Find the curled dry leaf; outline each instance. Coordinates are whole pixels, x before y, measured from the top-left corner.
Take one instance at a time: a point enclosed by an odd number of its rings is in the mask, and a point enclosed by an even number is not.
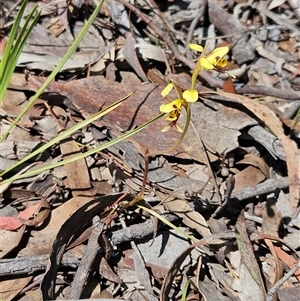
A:
[[[258,167],[261,172],[263,173],[266,178],[270,178],[270,175],[269,168],[265,161],[261,158],[254,154],[246,154],[243,159],[236,163],[237,164],[249,164],[253,166]]]

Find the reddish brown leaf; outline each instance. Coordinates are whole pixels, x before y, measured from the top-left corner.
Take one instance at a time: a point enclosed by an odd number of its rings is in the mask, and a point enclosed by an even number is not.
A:
[[[224,80],[223,88],[224,92],[235,94],[236,94],[236,92],[231,78],[229,77],[225,82]]]

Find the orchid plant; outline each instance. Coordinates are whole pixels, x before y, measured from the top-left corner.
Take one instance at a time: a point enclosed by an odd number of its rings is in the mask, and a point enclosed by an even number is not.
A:
[[[198,92],[195,88],[195,83],[198,75],[204,70],[216,70],[222,73],[222,69],[226,66],[228,62],[224,57],[229,51],[229,46],[218,47],[211,51],[210,53],[206,54],[207,46],[204,49],[202,46],[195,44],[189,44],[190,48],[201,53],[200,57],[197,60],[196,66],[193,71],[190,88],[184,91],[183,92],[174,80],[169,84],[166,87],[161,93],[164,99],[169,103],[160,105],[160,112],[167,114],[166,120],[170,122],[167,126],[162,129],[162,132],[165,132],[169,130],[175,125],[177,129],[182,134],[179,140],[181,141],[185,135],[191,118],[190,109],[190,104],[197,101],[199,96]],[[183,107],[187,113],[187,118],[186,125],[184,131],[177,123],[181,113]],[[172,100],[168,97],[168,93],[169,94],[174,87],[178,95],[176,99]],[[176,147],[178,144],[176,142]]]

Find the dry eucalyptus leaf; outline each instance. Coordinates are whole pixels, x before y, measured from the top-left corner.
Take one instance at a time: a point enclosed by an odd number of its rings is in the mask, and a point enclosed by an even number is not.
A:
[[[163,203],[166,209],[174,213],[180,217],[185,225],[195,230],[203,237],[204,237],[208,236],[212,234],[210,231],[205,219],[204,218],[200,213],[191,208],[187,201],[178,199],[170,199],[172,200],[167,199]]]
[[[30,276],[26,277],[19,277],[15,279],[3,280],[1,280],[0,291],[0,299],[3,300],[11,300],[15,298],[26,286],[31,280],[32,280],[33,276]]]
[[[259,168],[266,178],[270,178],[270,174],[269,167],[263,159],[254,154],[246,154],[243,159],[235,163],[238,164],[248,164]]]
[[[26,226],[23,226],[18,229],[14,231],[0,230],[0,258],[2,258],[15,249],[19,244],[22,238],[25,231]]]
[[[75,196],[83,194],[92,193],[89,173],[86,162],[85,158],[81,158],[73,162],[63,165],[66,172],[67,178],[67,185],[72,191],[73,196]],[[64,140],[60,142],[60,148],[65,161],[66,160],[82,153],[77,143],[71,138]]]
[[[246,187],[248,186],[255,185],[261,182],[266,179],[265,175],[257,168],[252,166],[248,166],[240,172],[235,175],[234,177],[235,179],[234,192],[242,190]]]
[[[237,220],[235,227],[235,231],[237,240],[238,248],[240,252],[241,256],[241,264],[239,274],[239,278],[241,278],[241,284],[244,288],[246,294],[252,301],[259,300],[265,300],[266,295],[264,283],[262,279],[261,272],[255,256],[253,247],[247,233],[246,227],[245,223],[244,210],[242,210]]]

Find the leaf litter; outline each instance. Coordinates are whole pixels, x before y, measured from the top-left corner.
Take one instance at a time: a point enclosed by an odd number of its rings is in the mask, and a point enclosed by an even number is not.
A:
[[[2,173],[39,146],[80,121],[132,93],[118,108],[61,141],[2,177],[4,181],[11,176],[43,164],[47,165],[96,147],[141,125],[158,115],[160,106],[166,102],[160,94],[172,79],[184,90],[190,88],[193,53],[188,49],[189,42],[204,45],[208,39],[210,51],[219,46],[231,45],[225,73],[202,71],[195,86],[200,99],[192,105],[191,124],[182,143],[175,149],[169,149],[181,137],[175,128],[162,132],[167,123],[163,118],[129,138],[101,152],[29,178],[1,184],[0,233],[0,266],[1,276],[0,299],[5,300],[102,298],[128,300],[257,300],[298,300],[299,294],[299,218],[300,181],[299,116],[299,7],[293,0],[268,2],[268,10],[257,1],[224,1],[202,0],[174,2],[107,0],[93,26],[59,74],[1,144],[0,155]],[[33,92],[37,91],[72,43],[95,5],[94,1],[38,1],[43,15],[28,39],[1,106],[1,134],[27,103]],[[149,154],[147,180],[143,199],[146,205],[192,237],[192,242],[131,204],[141,192]],[[15,14],[11,3],[5,3],[0,7],[3,32],[0,45],[4,45]],[[182,113],[177,123],[184,129],[186,115]],[[35,4],[29,0],[28,11]]]

